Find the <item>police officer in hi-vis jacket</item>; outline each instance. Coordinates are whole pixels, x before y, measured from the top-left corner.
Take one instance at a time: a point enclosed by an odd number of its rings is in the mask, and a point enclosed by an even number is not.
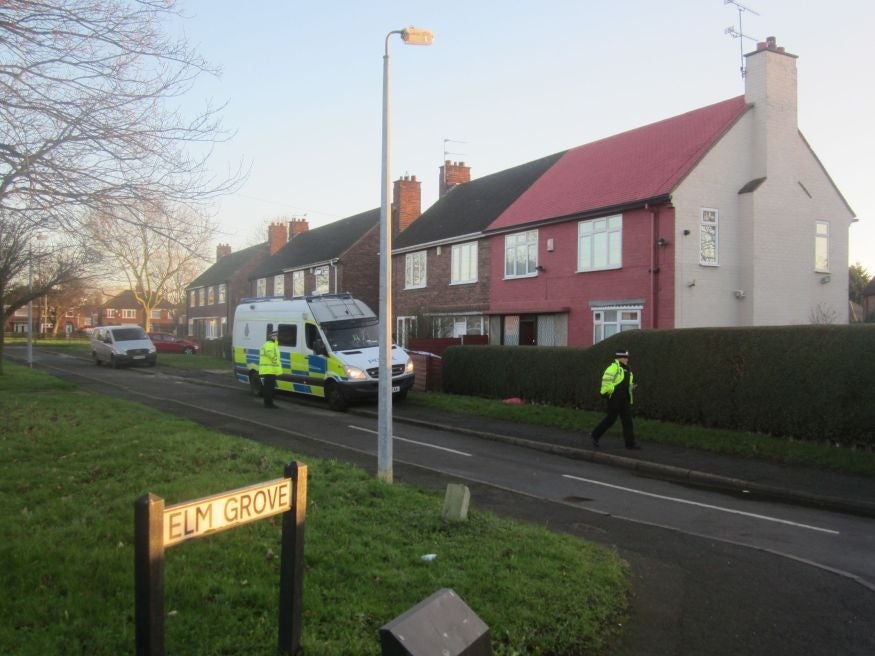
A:
[[[260,349],[259,366],[259,373],[262,383],[262,392],[265,408],[277,408],[273,400],[273,392],[276,385],[276,377],[282,373],[280,358],[277,342],[278,335],[277,331],[271,331],[268,335],[268,339]]]
[[[590,437],[594,448],[599,448],[599,441],[601,437],[615,422],[619,416],[622,424],[623,434],[626,448],[636,450],[641,448],[636,442],[631,414],[634,387],[633,374],[628,365],[629,353],[626,349],[618,349],[615,354],[615,359],[606,369],[602,378],[600,392],[601,396],[607,400],[607,414],[603,419],[593,430]]]

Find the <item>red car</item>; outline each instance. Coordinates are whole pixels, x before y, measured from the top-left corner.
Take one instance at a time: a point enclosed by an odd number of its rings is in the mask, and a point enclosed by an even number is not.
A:
[[[174,353],[197,354],[199,350],[199,345],[195,342],[166,333],[150,332],[148,335],[159,353]]]

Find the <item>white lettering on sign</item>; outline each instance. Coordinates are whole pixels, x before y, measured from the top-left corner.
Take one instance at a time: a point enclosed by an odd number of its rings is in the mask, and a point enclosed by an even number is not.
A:
[[[170,506],[165,509],[163,519],[164,546],[166,547],[189,539],[203,536],[209,533],[227,529],[291,510],[291,479],[283,478],[209,497]]]

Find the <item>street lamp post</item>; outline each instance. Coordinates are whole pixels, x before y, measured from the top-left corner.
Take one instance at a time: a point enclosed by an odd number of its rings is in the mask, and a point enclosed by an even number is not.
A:
[[[33,306],[32,299],[29,298],[27,312],[27,358],[28,366],[32,368],[33,364],[33,341],[32,337],[33,331]],[[28,266],[28,294],[31,295],[33,290],[33,258],[32,239],[29,243]],[[42,233],[38,233],[35,238],[41,241],[48,239],[48,235]]]
[[[389,99],[390,77],[389,39],[394,34],[401,34],[402,41],[409,45],[431,45],[435,36],[428,30],[412,27],[391,31],[386,35],[383,62],[382,143],[380,235],[380,266],[379,270],[380,286],[380,308],[378,407],[378,478],[391,484],[393,478],[392,463],[392,269],[391,263],[392,233],[390,210],[390,132],[389,127],[390,105]]]

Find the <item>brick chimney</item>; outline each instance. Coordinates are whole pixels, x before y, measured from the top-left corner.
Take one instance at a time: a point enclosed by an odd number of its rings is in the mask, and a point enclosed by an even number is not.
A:
[[[470,167],[466,166],[464,162],[453,162],[446,160],[443,166],[440,167],[439,196],[443,196],[449,189],[458,184],[470,182]]]
[[[398,234],[404,230],[421,215],[421,182],[417,180],[415,176],[404,176],[394,182],[393,191],[393,201],[392,216],[393,234]]]
[[[270,256],[274,254],[284,246],[288,240],[288,227],[286,223],[280,222],[278,223],[272,223],[269,225],[268,236],[269,248]]]
[[[309,224],[307,218],[294,218],[288,222],[288,239],[290,240],[295,236],[309,230]]]
[[[785,52],[784,47],[778,47],[775,37],[768,37],[766,41],[758,43],[755,51],[745,55],[746,60],[745,83],[745,101],[753,106],[754,131],[753,140],[755,170],[754,177],[767,177],[783,167],[775,165],[786,158],[798,140],[797,89],[797,56]]]
[[[219,261],[221,258],[231,254],[232,250],[229,244],[218,244],[216,251],[216,261]]]

